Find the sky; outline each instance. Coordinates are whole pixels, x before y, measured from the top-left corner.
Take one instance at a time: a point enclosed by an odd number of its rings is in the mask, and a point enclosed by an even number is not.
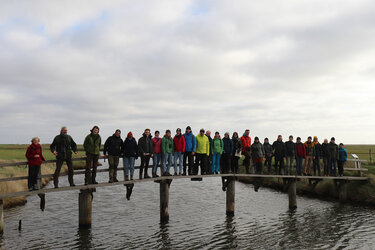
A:
[[[77,143],[81,143],[94,125],[98,125],[104,140],[120,127],[123,137],[131,130],[138,139],[145,128],[161,131],[162,136],[166,129],[186,128],[189,124],[195,134],[202,128],[223,133],[237,131],[241,134],[248,128],[252,137],[269,137],[272,142],[280,134],[286,138],[290,135],[301,136],[303,141],[309,136],[318,136],[320,140],[334,136],[338,142],[350,144],[375,144],[375,25],[375,2],[371,0],[329,0],[199,1],[186,0],[154,1],[39,1],[0,1],[0,143],[29,143],[32,137],[39,136],[42,143],[51,143],[55,135],[59,134],[61,126],[67,126],[70,134]]]

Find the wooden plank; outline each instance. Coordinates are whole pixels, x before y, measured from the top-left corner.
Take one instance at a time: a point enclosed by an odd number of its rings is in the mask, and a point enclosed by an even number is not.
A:
[[[368,171],[368,169],[362,168],[344,168],[344,170],[351,171]]]

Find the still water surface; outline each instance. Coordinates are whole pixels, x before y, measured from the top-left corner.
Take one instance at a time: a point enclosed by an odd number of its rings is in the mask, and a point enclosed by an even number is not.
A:
[[[221,178],[208,178],[200,182],[192,182],[188,179],[172,181],[170,192],[170,221],[166,224],[159,224],[159,184],[151,182],[136,184],[130,202],[125,199],[125,187],[121,186],[98,188],[94,195],[92,228],[83,230],[78,228],[78,192],[74,191],[46,194],[46,208],[43,213],[39,208],[39,200],[37,196],[29,197],[27,205],[5,211],[5,233],[0,239],[1,249],[375,249],[375,211],[370,208],[358,207],[300,197],[297,198],[298,209],[294,211],[288,210],[288,199],[286,194],[262,188],[255,194],[253,186],[236,182],[236,205],[234,217],[226,217],[225,212],[225,193],[221,189]],[[108,173],[99,173],[98,181],[103,182],[108,181]],[[77,184],[83,183],[83,175],[74,177]],[[68,185],[67,178],[61,177],[61,186]],[[18,220],[22,220],[22,231],[18,231]],[[119,172],[121,181],[124,176]],[[102,167],[107,167],[105,162]]]

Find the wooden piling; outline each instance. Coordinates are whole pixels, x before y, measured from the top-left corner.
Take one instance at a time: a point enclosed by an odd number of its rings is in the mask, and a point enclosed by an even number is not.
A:
[[[226,192],[226,213],[228,216],[232,216],[234,215],[235,203],[235,178],[233,177],[228,177],[227,181]]]
[[[341,180],[339,181],[338,190],[339,198],[340,202],[346,202],[347,200],[347,182],[345,180]]]
[[[80,228],[84,228],[91,227],[92,219],[92,193],[90,190],[82,190],[79,194],[79,226]]]
[[[0,199],[0,235],[2,235],[4,230],[4,221],[3,206],[3,201],[4,200]]]
[[[160,218],[161,222],[168,222],[169,220],[169,190],[170,182],[167,180],[162,180],[160,183]]]
[[[296,180],[294,179],[290,179],[289,181],[288,188],[289,206],[290,209],[294,209],[297,208],[296,193]]]

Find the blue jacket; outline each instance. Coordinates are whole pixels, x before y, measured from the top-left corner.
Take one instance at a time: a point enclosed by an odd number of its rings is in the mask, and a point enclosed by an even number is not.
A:
[[[196,150],[196,144],[197,146],[196,138],[191,131],[190,133],[186,133],[183,135],[185,138],[185,151],[190,152],[195,152]]]
[[[232,154],[233,150],[233,141],[229,138],[225,138],[225,136],[222,140],[224,144],[224,153],[231,154]]]
[[[339,148],[339,159],[337,160],[344,162],[348,161],[347,160],[347,150],[344,148]]]

